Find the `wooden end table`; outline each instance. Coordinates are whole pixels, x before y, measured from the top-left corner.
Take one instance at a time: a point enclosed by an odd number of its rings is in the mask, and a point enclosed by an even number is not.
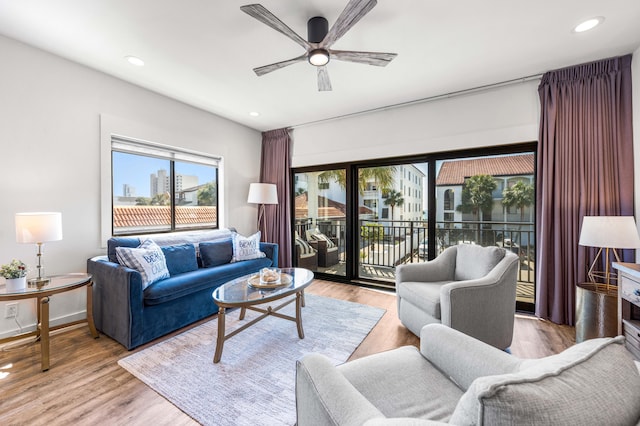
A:
[[[212,295],[214,302],[219,306],[218,319],[218,331],[215,354],[212,362],[216,363],[220,361],[225,340],[230,338],[268,316],[273,316],[296,322],[299,339],[305,338],[302,324],[301,309],[304,305],[304,289],[313,282],[314,275],[311,271],[301,268],[283,268],[279,271],[290,281],[284,285],[273,288],[262,288],[251,285],[257,274],[253,274],[241,277],[224,284],[213,291]],[[244,319],[247,309],[262,313],[262,315],[245,324],[227,335],[225,335],[225,312],[227,308],[236,308],[241,307],[239,319]],[[296,316],[292,317],[278,312],[280,309],[296,301]],[[255,306],[278,300],[295,295],[274,308],[269,306],[265,309]]]
[[[1,339],[0,344],[33,336],[40,340],[41,350],[41,365],[42,371],[47,371],[50,367],[50,354],[49,335],[51,331],[82,323],[87,322],[92,336],[97,339],[99,335],[94,324],[92,310],[92,275],[84,273],[74,273],[70,274],[51,276],[48,284],[42,287],[28,287],[24,289],[8,292],[5,286],[0,286],[0,302],[4,302],[36,298],[37,302],[37,319],[36,330]],[[70,322],[53,327],[49,327],[49,304],[51,296],[77,289],[86,287],[87,319]]]

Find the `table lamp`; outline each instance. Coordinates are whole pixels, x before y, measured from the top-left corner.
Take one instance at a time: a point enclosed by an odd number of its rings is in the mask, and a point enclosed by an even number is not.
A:
[[[250,203],[259,204],[258,218],[257,223],[258,230],[261,230],[261,226],[264,218],[264,204],[278,204],[277,188],[275,184],[263,183],[251,183],[250,186],[247,202]]]
[[[62,240],[62,225],[60,212],[31,212],[27,213],[16,213],[15,217],[16,235],[16,239],[18,243],[33,243],[37,244],[38,248],[37,256],[38,260],[38,277],[27,280],[30,286],[34,286],[41,287],[47,284],[50,280],[45,276],[42,261],[42,247],[44,242],[48,242]]]
[[[620,262],[620,259],[616,249],[634,249],[640,247],[640,240],[635,221],[633,216],[584,216],[579,241],[579,245],[599,248],[599,249],[588,271],[587,275],[590,282],[606,284],[607,292],[610,289],[611,281],[616,279],[611,277],[612,273],[610,267],[613,260],[610,255],[613,254],[615,261]],[[595,271],[596,265],[604,251],[605,271]]]

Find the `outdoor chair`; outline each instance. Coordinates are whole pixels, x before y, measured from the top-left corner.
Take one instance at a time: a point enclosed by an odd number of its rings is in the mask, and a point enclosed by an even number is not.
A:
[[[511,344],[513,335],[516,295],[517,277],[519,265],[518,256],[502,248],[465,244],[460,244],[446,249],[435,259],[429,262],[400,265],[396,269],[396,289],[399,319],[414,335],[419,335],[423,326],[432,323],[441,323],[478,339],[499,349],[507,349]]]
[[[304,268],[313,271],[317,270],[318,264],[318,254],[317,250],[310,246],[307,242],[300,238],[296,236],[295,240],[296,262],[296,266],[300,268]]]
[[[324,234],[319,232],[318,230],[308,230],[306,233],[308,243],[318,251],[318,266],[323,267],[329,267],[339,263],[339,248],[335,242]]]

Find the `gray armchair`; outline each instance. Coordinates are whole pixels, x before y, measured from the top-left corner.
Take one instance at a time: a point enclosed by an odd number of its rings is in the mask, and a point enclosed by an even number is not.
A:
[[[396,268],[396,288],[399,319],[410,331],[417,335],[425,324],[440,323],[465,333],[500,349],[507,349],[511,344],[513,333],[517,276],[519,265],[518,256],[501,248],[495,247],[484,247],[467,244],[460,244],[446,249],[435,259],[429,262],[401,265]]]
[[[560,354],[540,359],[522,360],[444,325],[432,324],[422,328],[419,350],[411,345],[366,357],[337,366],[321,354],[308,354],[297,362],[296,379],[297,426],[348,426],[469,425],[635,425],[640,419],[640,374],[624,344],[624,337],[592,339],[571,347]]]

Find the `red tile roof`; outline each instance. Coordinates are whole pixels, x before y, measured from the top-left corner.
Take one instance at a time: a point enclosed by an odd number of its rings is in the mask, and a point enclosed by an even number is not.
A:
[[[524,154],[522,155],[512,155],[471,159],[446,161],[442,164],[436,180],[436,186],[447,185],[462,185],[466,178],[476,175],[482,174],[494,176],[503,176],[534,175],[534,154]]]
[[[114,206],[113,211],[114,228],[127,228],[145,226],[160,226],[170,224],[170,206]],[[176,206],[176,225],[203,224],[207,224],[216,223],[217,217],[217,208],[214,206]]]
[[[318,196],[318,218],[346,218],[346,204],[338,202],[322,196]],[[295,218],[305,218],[309,217],[308,210],[308,194],[306,192],[295,197]],[[359,214],[374,214],[374,211],[364,206],[359,206]]]

